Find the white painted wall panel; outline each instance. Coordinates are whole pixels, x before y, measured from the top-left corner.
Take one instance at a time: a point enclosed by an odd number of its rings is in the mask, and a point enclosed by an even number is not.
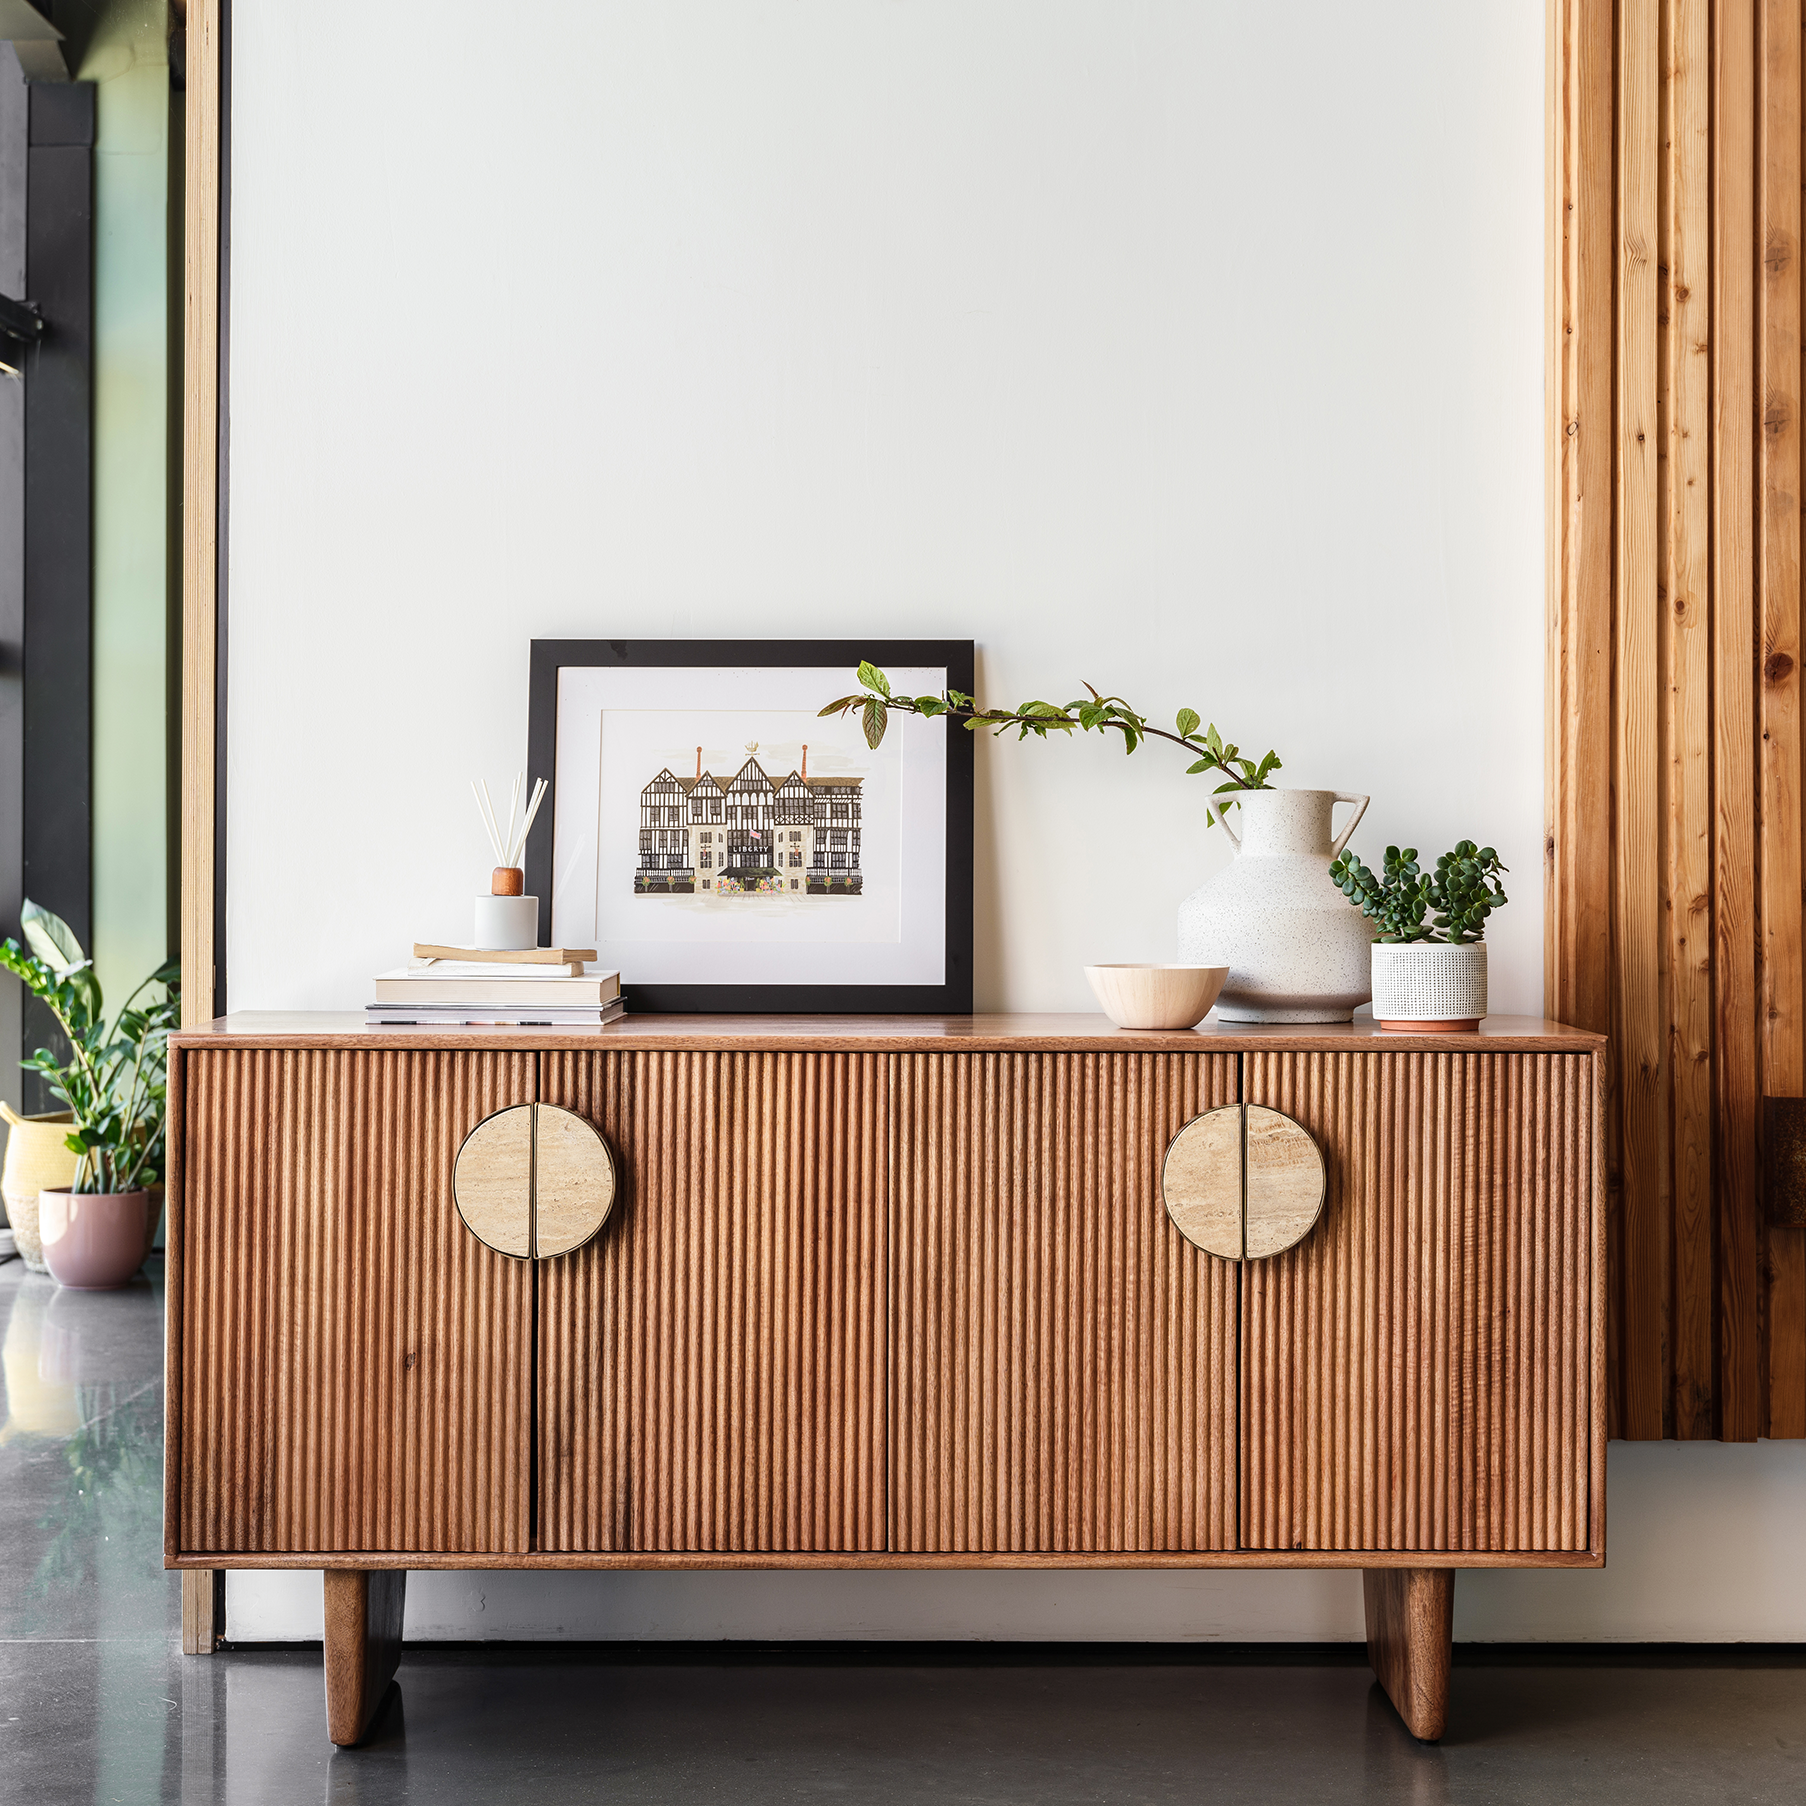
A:
[[[380,0],[359,10],[355,49],[280,0],[238,0],[234,13],[228,964],[234,1007],[353,1007],[414,937],[460,938],[489,864],[465,780],[519,767],[532,636],[972,635],[987,697],[1072,696],[1087,678],[1165,718],[1188,702],[1245,744],[1280,748],[1288,781],[1373,793],[1359,847],[1490,839],[1512,865],[1512,904],[1491,935],[1495,1008],[1537,1010],[1541,995],[1543,13],[1512,0],[1264,7],[1205,0],[546,0],[526,27],[471,0]],[[1358,1585],[1343,1575],[430,1576],[411,1583],[410,1635],[1310,1638],[1359,1635]],[[1090,742],[980,747],[977,984],[980,1008],[1088,1008],[1083,963],[1173,957],[1176,905],[1228,856],[1176,761]],[[1806,1451],[1764,1447],[1615,1447],[1607,1572],[1464,1578],[1456,1626],[1463,1637],[1803,1638],[1787,1525],[1806,1507]],[[317,1578],[234,1576],[233,1636],[317,1635]]]

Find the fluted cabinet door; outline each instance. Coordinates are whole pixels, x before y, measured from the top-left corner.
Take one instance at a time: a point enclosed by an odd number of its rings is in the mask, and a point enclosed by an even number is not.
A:
[[[620,1182],[612,1217],[593,1243],[539,1265],[539,1547],[549,1551],[872,1551],[884,1548],[885,1215],[888,1057],[879,1053],[684,1051],[545,1054],[544,1098],[591,1120],[613,1148]]]
[[[466,1134],[491,1112],[533,1099],[535,1055],[515,1053],[250,1049],[183,1051],[172,1202],[171,1433],[180,1457],[171,1515],[173,1553],[518,1552],[528,1549],[531,1267],[487,1248],[463,1226],[451,1194],[452,1163]]]
[[[1168,1142],[1189,1119],[1236,1099],[1236,1055],[1059,1053],[897,1054],[892,1222],[891,1548],[901,1552],[1119,1552],[1234,1548],[1236,1266],[1194,1248],[1166,1215],[1159,1187]]]
[[[1295,1551],[1576,1551],[1588,1549],[1595,1526],[1597,1200],[1594,1195],[1595,1064],[1590,1056],[1556,1054],[1249,1052],[1245,1057],[1245,1098],[1292,1116],[1319,1141],[1328,1167],[1329,1193],[1317,1228],[1289,1253],[1246,1264],[1242,1358],[1242,1522],[1246,1547]]]

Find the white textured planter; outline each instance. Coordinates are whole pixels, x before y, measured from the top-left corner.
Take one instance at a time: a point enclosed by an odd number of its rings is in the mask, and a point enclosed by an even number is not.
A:
[[[1223,823],[1238,852],[1231,865],[1181,903],[1178,921],[1179,960],[1194,966],[1227,965],[1230,973],[1217,1000],[1217,1017],[1228,1022],[1310,1023],[1346,1021],[1370,993],[1369,948],[1376,930],[1342,895],[1329,878],[1329,867],[1360,819],[1368,798],[1327,791],[1281,789],[1240,793],[1239,832]],[[1331,815],[1338,800],[1359,805],[1342,833],[1332,839]]]
[[[1488,1011],[1487,950],[1483,941],[1454,945],[1444,943],[1374,944],[1371,950],[1373,1015],[1380,1028],[1413,1032],[1475,1030]]]

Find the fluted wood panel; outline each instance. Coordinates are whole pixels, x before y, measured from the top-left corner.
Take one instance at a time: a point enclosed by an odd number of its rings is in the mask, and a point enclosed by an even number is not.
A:
[[[1581,1055],[1254,1053],[1245,1055],[1246,1098],[1292,1115],[1320,1141],[1329,1164],[1329,1197],[1316,1231],[1293,1251],[1246,1267],[1242,1358],[1242,1522],[1245,1547],[1295,1550],[1579,1550],[1589,1547],[1593,1437],[1593,1061]]]
[[[1161,1162],[1171,1137],[1193,1116],[1236,1099],[1235,1055],[986,1053],[897,1055],[895,1196],[893,1207],[891,1548],[902,1552],[1232,1549],[1235,1543],[1235,1267],[1192,1247],[1166,1215],[1158,1190]]]
[[[487,1249],[461,1224],[451,1196],[451,1165],[464,1135],[488,1113],[533,1098],[533,1054],[263,1050],[184,1052],[174,1228],[173,1430],[180,1453],[180,1548],[195,1552],[361,1551],[518,1552],[528,1548],[531,1268]]]
[[[540,1267],[540,1547],[549,1550],[874,1550],[883,1549],[885,1216],[888,1055],[685,1051],[544,1055],[544,1097],[591,1120],[615,1149],[622,1190],[598,1240]]]

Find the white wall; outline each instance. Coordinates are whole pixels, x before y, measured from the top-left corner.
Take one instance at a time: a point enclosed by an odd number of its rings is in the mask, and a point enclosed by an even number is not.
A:
[[[234,1007],[353,1007],[414,936],[458,937],[488,863],[464,780],[522,763],[530,637],[972,635],[987,697],[1072,696],[1086,678],[1164,718],[1188,702],[1245,744],[1278,746],[1290,781],[1373,793],[1360,848],[1490,839],[1515,871],[1492,947],[1495,1009],[1540,1007],[1542,16],[1518,2],[1248,7],[1225,0],[550,0],[521,28],[472,0],[363,7],[355,50],[279,0],[239,0],[234,19],[228,978]],[[701,1635],[1348,1635],[1354,1618],[1345,1576],[998,1576],[436,1579],[415,1583],[415,1622],[446,1634]],[[979,1007],[1087,1008],[1084,962],[1172,957],[1176,904],[1227,857],[1176,760],[1088,742],[980,747],[977,984]],[[1616,1578],[1492,1576],[1463,1584],[1467,1621],[1514,1635],[1761,1635],[1806,1635],[1806,1616],[1765,1582],[1763,1497],[1806,1498],[1797,1450],[1617,1451],[1612,1546],[1635,1521],[1664,1549],[1689,1511],[1740,1535],[1751,1565],[1674,1605],[1626,1599]],[[234,1580],[234,1635],[276,1634],[293,1580]],[[1084,861],[1050,883],[1047,857],[1081,829]]]

